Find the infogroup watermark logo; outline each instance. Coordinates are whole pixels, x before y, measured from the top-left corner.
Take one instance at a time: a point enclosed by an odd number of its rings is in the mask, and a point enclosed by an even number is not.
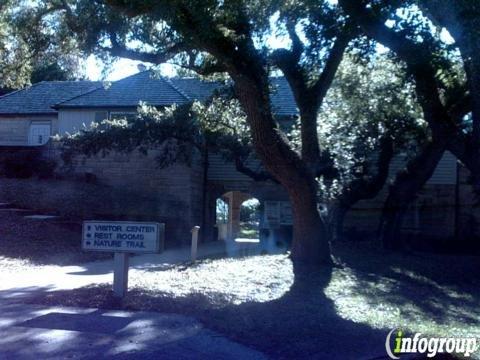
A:
[[[416,333],[411,336],[406,336],[401,329],[396,328],[389,332],[386,339],[385,346],[388,356],[392,359],[400,359],[400,354],[413,354],[411,353],[426,354],[430,359],[440,353],[445,353],[461,355],[468,358],[480,348],[480,340],[474,337],[430,337],[424,336],[420,333]]]

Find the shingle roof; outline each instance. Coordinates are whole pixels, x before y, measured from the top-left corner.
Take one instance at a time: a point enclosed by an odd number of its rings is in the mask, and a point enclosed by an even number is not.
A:
[[[102,87],[88,93],[57,104],[56,107],[60,108],[99,107],[137,107],[140,101],[145,102],[150,105],[157,106],[165,106],[175,104],[181,104],[189,101],[188,96],[177,89],[171,82],[164,78],[160,77],[155,77],[151,71],[145,71],[114,82],[108,86]]]
[[[285,78],[281,77],[275,77],[270,79],[272,88],[271,97],[273,110],[276,115],[294,115],[298,114],[297,107],[289,85]],[[194,99],[202,101],[207,99],[220,85],[219,83],[202,81],[195,78],[172,78],[168,80],[176,87],[192,99]]]
[[[287,81],[284,77],[276,77],[270,79],[272,88],[271,95],[271,100],[273,109],[273,113],[277,115],[297,115],[298,111],[294,97],[290,87]]]
[[[24,89],[7,94],[0,97],[0,114],[12,115],[19,114],[55,114],[56,110],[52,109],[51,106],[56,103],[69,99],[101,86],[101,82],[83,81],[50,81],[48,82],[41,82]]]
[[[212,94],[214,90],[220,87],[221,83],[204,81],[194,78],[169,78],[157,77],[150,71],[145,71],[111,83],[108,87],[99,82],[81,81],[64,81],[42,82],[25,89],[0,97],[0,114],[38,114],[55,113],[57,108],[101,108],[136,107],[141,102],[156,106],[168,106],[174,104],[182,104],[194,100],[204,101]],[[280,77],[271,79],[272,85],[272,103],[274,112],[278,115],[292,115],[297,114],[297,108],[289,86],[285,79]]]
[[[214,90],[220,87],[221,83],[203,81],[196,78],[169,78],[157,77],[150,71],[145,71],[112,83],[110,87],[103,87],[91,92],[57,104],[56,107],[61,108],[124,107],[136,107],[141,101],[153,106],[166,106],[174,104],[182,104],[194,100],[204,101],[212,94]],[[272,78],[272,101],[274,112],[278,115],[293,115],[298,113],[293,96],[287,81],[282,77]]]
[[[178,89],[184,94],[188,96],[190,99],[195,100],[203,101],[210,97],[216,88],[217,89],[221,86],[220,83],[203,81],[195,78],[170,78],[169,81]]]

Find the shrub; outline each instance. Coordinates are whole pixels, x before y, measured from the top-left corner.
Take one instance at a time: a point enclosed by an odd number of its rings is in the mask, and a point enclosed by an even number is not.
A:
[[[10,178],[29,178],[33,176],[37,176],[41,178],[48,178],[52,177],[56,165],[56,161],[45,159],[42,156],[42,150],[38,148],[15,148],[2,151],[0,154],[0,167],[1,175]]]

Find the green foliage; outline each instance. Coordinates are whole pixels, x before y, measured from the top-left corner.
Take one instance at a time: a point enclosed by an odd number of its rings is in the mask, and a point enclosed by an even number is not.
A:
[[[240,208],[240,221],[248,223],[252,223],[254,224],[259,222],[260,220],[260,203],[257,199],[253,198],[254,199],[250,199],[243,202]]]
[[[150,149],[155,149],[159,151],[157,159],[160,166],[165,167],[176,161],[190,163],[191,145],[199,147],[202,141],[197,122],[193,119],[195,115],[192,111],[192,104],[159,110],[142,104],[138,110],[138,116],[132,119],[124,119],[104,120],[99,123],[94,123],[90,129],[84,129],[75,134],[68,135],[59,139],[63,149],[62,156],[67,165],[75,155],[82,154],[89,156],[100,154],[104,156],[111,152],[119,152],[126,153],[137,150],[146,155]]]
[[[56,5],[50,7],[42,2],[23,1],[2,1],[0,11],[0,86],[12,89],[20,88],[33,83],[45,80],[67,80],[79,78],[81,69],[81,54],[74,38],[65,36],[64,30],[65,26],[53,21],[48,14]]]
[[[399,65],[394,63],[384,56],[378,55],[372,62],[366,63],[359,62],[355,57],[346,57],[340,67],[321,109],[318,122],[320,142],[323,148],[329,151],[338,170],[338,176],[332,183],[319,179],[321,186],[323,197],[336,197],[355,179],[374,175],[378,171],[376,163],[384,139],[392,139],[396,154],[403,154],[409,157],[416,153],[417,146],[423,142],[427,135],[426,125],[423,120],[421,110],[415,99],[413,85],[405,79],[405,70]]]
[[[228,221],[228,203],[219,197],[216,201],[216,224],[226,224]]]
[[[136,150],[144,154],[151,150],[156,150],[158,165],[162,168],[169,166],[176,162],[191,163],[193,149],[203,152],[207,147],[210,151],[218,153],[230,160],[237,159],[245,160],[250,156],[252,151],[250,139],[244,115],[238,101],[227,96],[216,96],[204,104],[197,102],[190,103],[180,106],[174,106],[159,110],[145,104],[139,105],[137,117],[129,119],[121,119],[105,120],[100,123],[96,123],[89,129],[84,129],[77,133],[56,139],[61,141],[63,159],[68,165],[75,155],[83,154],[87,156],[100,155],[104,156],[111,152],[120,152],[127,153]]]

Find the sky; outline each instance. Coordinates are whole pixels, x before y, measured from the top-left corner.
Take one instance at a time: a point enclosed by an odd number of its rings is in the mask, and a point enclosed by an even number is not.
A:
[[[121,59],[117,60],[106,74],[101,74],[105,67],[101,60],[92,55],[88,57],[86,64],[86,76],[91,80],[98,80],[115,81],[140,72],[138,66],[142,62],[126,59]],[[271,16],[270,25],[272,30],[271,35],[265,39],[267,45],[270,49],[289,47],[290,45],[290,38],[285,34],[279,33],[277,26],[278,14]],[[175,75],[175,69],[173,65],[168,64],[164,64],[160,66],[160,71],[163,76],[171,76]],[[446,29],[442,29],[440,36],[441,40],[448,44],[452,44],[454,40]],[[389,49],[377,43],[377,52],[385,52]],[[302,29],[300,28],[296,30],[302,38]],[[331,4],[336,4],[338,0],[330,0]],[[386,25],[391,27],[394,23],[390,24],[388,19]],[[145,64],[148,68],[152,66],[151,64]]]
[[[106,74],[102,74],[104,66],[101,60],[90,54],[86,62],[86,74],[88,79],[96,81],[100,80],[115,81],[137,73],[139,72],[138,67],[142,62],[126,59],[120,59],[112,66],[111,70]],[[279,14],[270,17],[270,25],[273,30],[271,35],[268,36],[265,40],[268,47],[273,49],[278,48],[289,47],[290,43],[290,40],[288,36],[277,33],[277,22]],[[160,71],[163,76],[173,76],[175,72],[174,66],[169,64],[164,64],[160,66]],[[148,68],[152,66],[151,64],[144,63]],[[336,0],[329,0],[335,5]],[[300,36],[302,31],[299,29]],[[101,77],[105,75],[105,78]]]
[[[115,81],[137,73],[139,72],[138,66],[143,63],[128,59],[121,59],[117,60],[106,74],[101,74],[105,67],[102,61],[91,54],[86,61],[86,74],[88,79],[97,81],[98,80]],[[165,64],[161,66],[161,73],[165,76],[174,75],[173,65]],[[148,69],[152,64],[144,64]]]

